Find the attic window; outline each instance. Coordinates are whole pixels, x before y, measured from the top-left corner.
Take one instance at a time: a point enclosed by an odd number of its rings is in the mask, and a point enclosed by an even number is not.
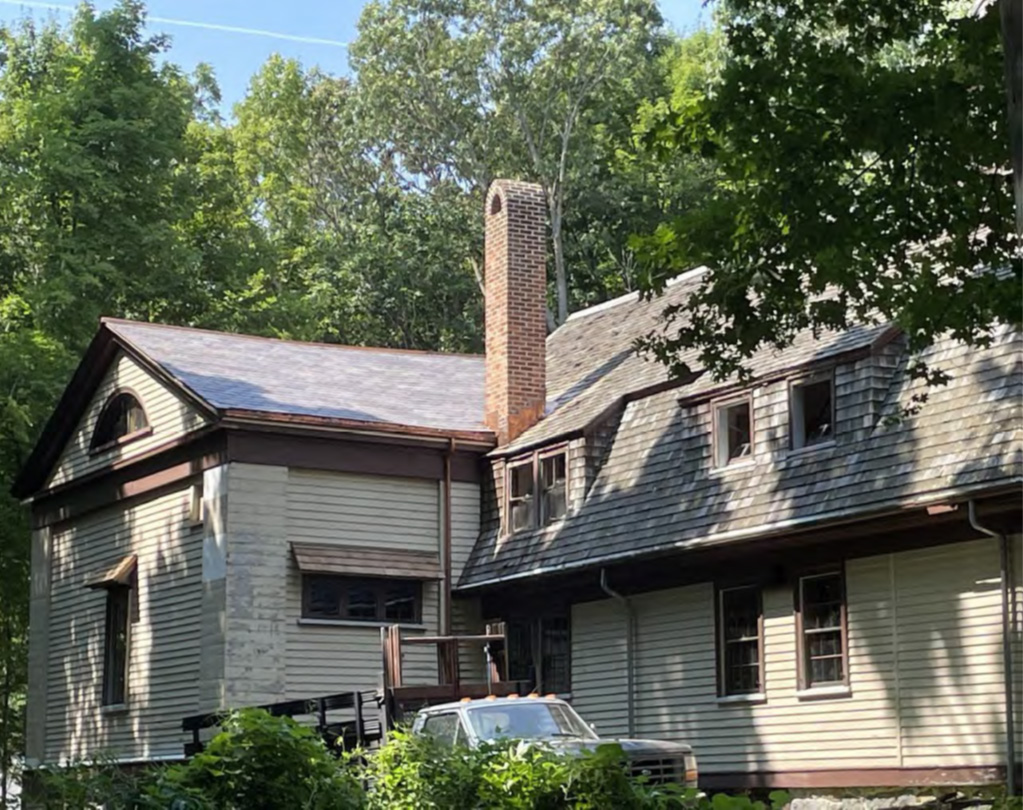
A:
[[[832,440],[834,436],[834,417],[832,380],[830,376],[826,378],[818,378],[793,384],[791,391],[791,433],[793,450],[808,447]]]
[[[538,452],[508,464],[506,471],[506,526],[509,534],[551,524],[565,517],[568,508],[567,455],[563,448],[556,451]]]
[[[509,479],[508,491],[509,525],[512,533],[531,527],[533,523],[533,463],[531,462],[510,466],[508,470]]]
[[[90,450],[96,452],[137,437],[149,431],[149,424],[140,402],[132,393],[122,392],[113,395],[108,401],[100,415],[91,441]]]
[[[715,465],[721,467],[752,458],[753,442],[751,401],[747,398],[742,400],[719,404],[714,407],[714,445]]]

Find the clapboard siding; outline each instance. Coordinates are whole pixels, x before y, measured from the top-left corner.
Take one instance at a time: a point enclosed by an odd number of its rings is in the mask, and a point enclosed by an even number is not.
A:
[[[69,442],[56,464],[48,486],[55,486],[99,469],[120,460],[136,457],[205,424],[205,418],[178,394],[171,390],[125,354],[119,353],[111,364]],[[151,435],[95,455],[88,452],[97,420],[112,393],[122,388],[129,388],[139,397],[152,430]]]
[[[439,496],[436,482],[417,479],[308,471],[291,469],[288,476],[287,503],[288,540],[294,542],[332,543],[439,552]]]
[[[642,736],[684,740],[696,746],[703,772],[783,770],[837,767],[944,767],[997,764],[1004,755],[1004,701],[1000,633],[999,561],[996,541],[988,539],[845,562],[848,611],[850,697],[804,700],[797,693],[797,659],[792,587],[772,587],[764,590],[765,701],[757,704],[720,702],[717,697],[713,583],[706,583],[632,597],[637,625],[635,646],[636,732]],[[624,615],[620,604],[608,599],[573,607],[573,699],[581,713],[618,734],[627,728]]]
[[[187,524],[190,493],[187,487],[142,503],[108,509],[80,520],[54,533],[48,643],[45,760],[54,761],[109,750],[123,758],[177,756],[181,751],[180,717],[198,710],[196,671],[199,658],[200,633],[202,529]],[[128,697],[129,711],[105,716],[100,709],[102,682],[106,591],[83,588],[87,575],[110,565],[131,552],[138,556],[138,615],[131,627]]]
[[[330,473],[290,469],[287,475],[287,541],[370,546],[382,549],[426,551],[440,555],[441,490],[435,481],[377,476]],[[301,574],[287,553],[286,640],[286,694],[289,699],[349,690],[377,688],[380,684],[382,660],[379,626],[319,625],[301,623]],[[411,683],[436,683],[437,667],[434,647],[406,647],[403,658],[404,678]],[[406,634],[437,632],[440,588],[436,581],[423,584],[423,630],[407,629]],[[453,535],[465,527],[463,496],[452,512]],[[460,550],[462,564],[467,553]]]
[[[573,704],[587,721],[595,724],[602,735],[624,735],[628,731],[626,707],[627,703],[626,617],[622,606],[610,600],[573,605],[571,643]]]

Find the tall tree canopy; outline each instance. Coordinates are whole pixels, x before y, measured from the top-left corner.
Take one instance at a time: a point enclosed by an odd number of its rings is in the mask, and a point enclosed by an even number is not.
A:
[[[366,119],[378,139],[389,144],[400,158],[397,164],[406,183],[424,186],[450,180],[479,198],[494,176],[505,175],[534,180],[542,185],[548,205],[553,269],[552,323],[563,322],[573,304],[607,290],[607,279],[583,277],[595,264],[567,255],[566,225],[577,206],[601,215],[607,208],[613,223],[615,205],[591,205],[606,178],[600,175],[611,156],[607,150],[608,130],[625,128],[640,99],[660,86],[657,58],[667,41],[655,0],[552,0],[540,4],[509,0],[378,0],[366,6],[350,53],[360,86],[369,102]]]
[[[941,0],[827,0],[729,0],[722,8],[725,67],[685,104],[663,116],[647,138],[667,163],[696,154],[713,156],[717,174],[714,199],[664,221],[641,241],[647,288],[655,290],[676,272],[705,263],[715,268],[684,312],[669,309],[667,329],[646,342],[666,362],[678,364],[679,350],[697,347],[701,363],[720,376],[744,368],[744,360],[763,345],[784,345],[797,329],[843,328],[851,318],[897,321],[917,349],[944,333],[981,345],[994,322],[1019,323],[1023,293],[1013,214],[1001,41],[997,9],[976,17]]]

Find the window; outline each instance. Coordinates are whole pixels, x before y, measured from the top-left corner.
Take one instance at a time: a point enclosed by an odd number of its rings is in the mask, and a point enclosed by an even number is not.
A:
[[[793,384],[791,396],[790,423],[793,449],[807,447],[831,440],[834,434],[834,425],[832,381],[829,377]]]
[[[107,588],[106,605],[106,618],[104,648],[104,664],[102,705],[107,706],[125,705],[126,701],[128,676],[131,588],[121,585]]]
[[[564,694],[571,690],[570,669],[570,622],[568,617],[563,615],[550,615],[541,618],[515,619],[506,621],[507,676],[510,681],[523,682],[529,691]]]
[[[806,689],[819,686],[848,684],[848,669],[846,655],[846,612],[843,577],[840,571],[804,576],[799,580],[797,621],[801,654],[800,688]]]
[[[103,449],[123,439],[140,433],[148,428],[148,421],[139,400],[131,393],[123,392],[114,395],[105,406],[99,417],[91,442],[91,449],[94,451]]]
[[[763,621],[761,590],[757,587],[749,586],[720,590],[719,597],[718,615],[719,619],[719,693],[724,696],[762,693],[764,688]]]
[[[509,495],[508,500],[510,529],[512,533],[531,527],[534,523],[533,516],[533,463],[524,463],[509,467]]]
[[[542,511],[541,522],[546,525],[565,516],[567,505],[566,478],[566,457],[564,452],[541,458],[540,463],[542,500]]]
[[[507,518],[506,523],[509,534],[550,524],[565,517],[568,507],[567,453],[563,451],[533,455],[527,459],[522,459],[508,464],[506,471]]]
[[[459,718],[456,713],[451,712],[440,714],[435,714],[427,717],[422,728],[423,733],[432,737],[439,742],[449,745],[453,745],[460,726]]]
[[[380,578],[357,578],[328,575],[303,575],[303,618],[325,619],[395,623],[419,623],[421,619],[422,589],[421,582],[412,580],[392,580]]]
[[[715,463],[719,468],[751,457],[753,448],[751,406],[750,399],[715,406]]]

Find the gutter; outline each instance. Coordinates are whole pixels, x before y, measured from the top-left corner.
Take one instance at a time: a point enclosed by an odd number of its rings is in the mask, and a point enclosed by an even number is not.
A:
[[[1006,713],[1006,789],[1009,796],[1018,795],[1018,787],[1016,783],[1015,727],[1015,714],[1013,689],[1014,683],[1012,646],[1013,642],[1010,606],[1010,586],[1011,572],[1009,562],[1009,548],[1007,536],[981,525],[977,520],[975,501],[971,498],[968,503],[968,516],[971,527],[981,533],[998,540],[1000,552],[1000,576],[1001,588],[1004,697]]]
[[[608,584],[606,569],[601,568],[599,586],[605,594],[621,603],[626,614],[626,629],[625,633],[626,651],[627,724],[629,737],[635,737],[635,646],[636,628],[635,613],[631,600],[612,589]]]

